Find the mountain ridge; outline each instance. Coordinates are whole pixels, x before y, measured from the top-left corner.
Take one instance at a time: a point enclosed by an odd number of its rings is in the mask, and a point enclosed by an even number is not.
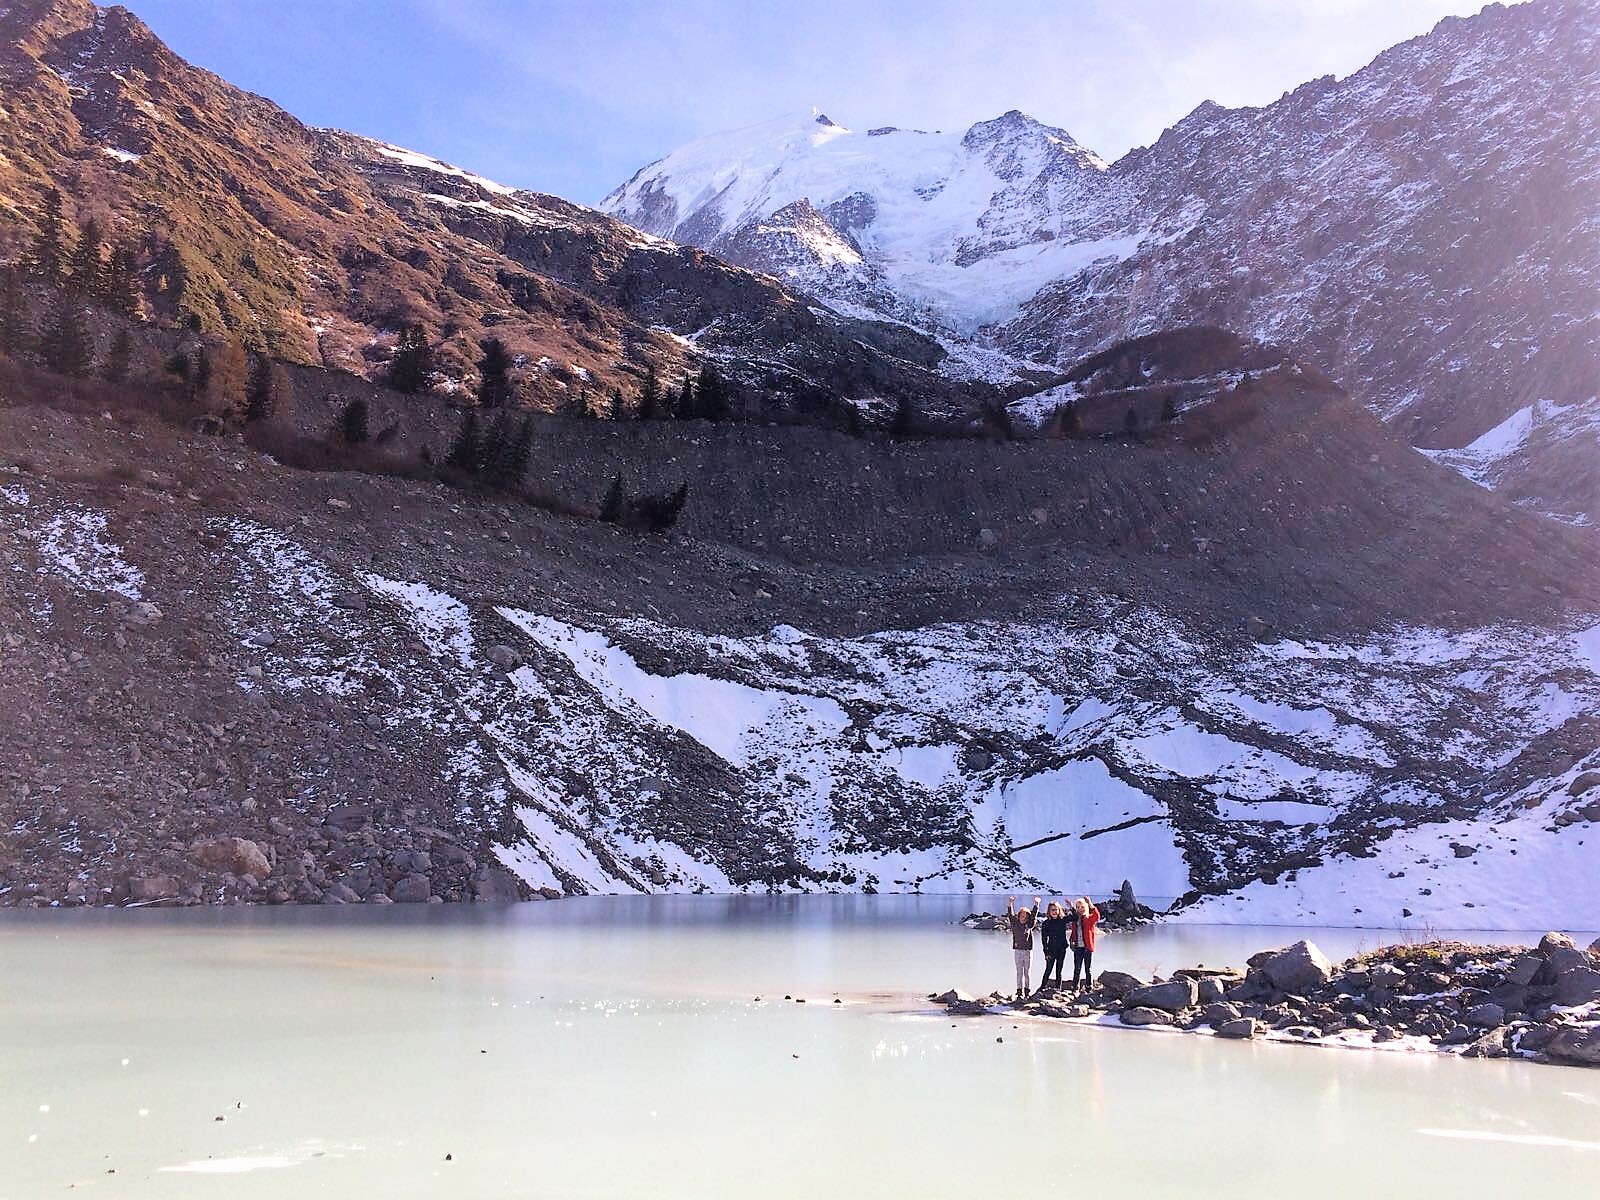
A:
[[[181,60],[126,8],[101,9],[85,0],[17,0],[0,17],[6,117],[0,123],[0,255],[19,260],[51,187],[67,196],[69,218],[96,217],[113,236],[135,238],[145,281],[143,304],[156,321],[236,335],[287,360],[380,377],[398,330],[420,321],[431,331],[440,373],[458,386],[471,386],[480,340],[492,331],[518,356],[517,378],[536,406],[607,405],[613,388],[633,396],[650,368],[665,378],[691,373],[707,358],[720,362],[760,407],[814,418],[847,401],[910,395],[932,407],[960,408],[963,394],[931,369],[946,352],[915,332],[834,314],[807,298],[695,250],[651,239],[596,211],[539,193],[516,191],[425,156],[338,131],[311,129],[277,106]]]

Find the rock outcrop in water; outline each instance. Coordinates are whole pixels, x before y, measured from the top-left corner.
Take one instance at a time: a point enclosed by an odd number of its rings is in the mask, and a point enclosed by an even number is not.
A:
[[[954,990],[932,998],[958,1016],[1017,1011],[1039,1016],[1211,1032],[1223,1038],[1255,1038],[1350,1046],[1390,1044],[1403,1048],[1432,1048],[1474,1058],[1516,1058],[1563,1065],[1600,1066],[1600,939],[1583,951],[1565,934],[1551,932],[1533,949],[1442,941],[1384,947],[1333,964],[1307,940],[1252,956],[1244,969],[1187,968],[1148,982],[1120,971],[1103,971],[1092,989],[1077,996],[1046,990],[1011,1006],[996,994],[980,1000]]]
[[[1153,920],[1159,915],[1157,911],[1138,901],[1130,881],[1124,880],[1116,894],[1110,898],[1096,903],[1102,915],[1102,925],[1107,928],[1128,928]],[[1005,930],[1005,915],[985,912],[974,912],[963,917],[959,923],[969,928],[991,930]]]

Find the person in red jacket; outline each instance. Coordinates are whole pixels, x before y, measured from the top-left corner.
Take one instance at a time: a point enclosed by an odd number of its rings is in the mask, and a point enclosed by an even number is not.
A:
[[[1097,944],[1098,926],[1101,915],[1096,907],[1088,897],[1084,896],[1074,902],[1075,919],[1070,925],[1070,935],[1074,964],[1073,991],[1081,991],[1092,986],[1092,956]]]

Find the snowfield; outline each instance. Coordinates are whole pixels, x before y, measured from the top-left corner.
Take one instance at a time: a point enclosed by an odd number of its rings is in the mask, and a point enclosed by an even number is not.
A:
[[[376,675],[406,698],[399,721],[454,748],[442,773],[465,815],[487,828],[509,808],[521,833],[497,846],[499,860],[535,887],[591,892],[1044,889],[1059,893],[1105,892],[1129,878],[1140,894],[1162,899],[1212,891],[1185,918],[1242,922],[1517,927],[1556,922],[1600,925],[1600,837],[1592,823],[1555,824],[1570,785],[1600,754],[1550,775],[1523,768],[1533,746],[1568,722],[1600,715],[1600,623],[1554,632],[1508,625],[1462,631],[1397,627],[1348,644],[1284,641],[1218,650],[1174,615],[1079,597],[1030,622],[969,622],[830,639],[785,625],[753,639],[708,635],[640,619],[577,622],[505,605],[478,612],[426,582],[360,577],[371,609],[362,614],[334,604],[342,586],[330,570],[272,531],[231,524],[241,552],[240,602],[266,607],[292,649],[269,685],[343,692]],[[396,620],[421,656],[402,661],[369,638],[339,638],[339,623]],[[501,671],[486,656],[497,644],[522,661]],[[242,637],[261,621],[234,614]]]

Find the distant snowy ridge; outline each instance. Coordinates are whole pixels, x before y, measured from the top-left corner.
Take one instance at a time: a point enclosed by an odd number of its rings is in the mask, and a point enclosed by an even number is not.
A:
[[[1083,208],[1104,204],[1106,164],[1066,134],[1014,111],[955,135],[885,127],[857,133],[814,111],[693,142],[643,170],[602,202],[602,209],[650,232],[697,245],[780,276],[830,301],[874,303],[889,315],[918,319],[963,335],[1010,317],[1046,283],[1136,248],[1138,237],[1124,232],[1084,238]]]

